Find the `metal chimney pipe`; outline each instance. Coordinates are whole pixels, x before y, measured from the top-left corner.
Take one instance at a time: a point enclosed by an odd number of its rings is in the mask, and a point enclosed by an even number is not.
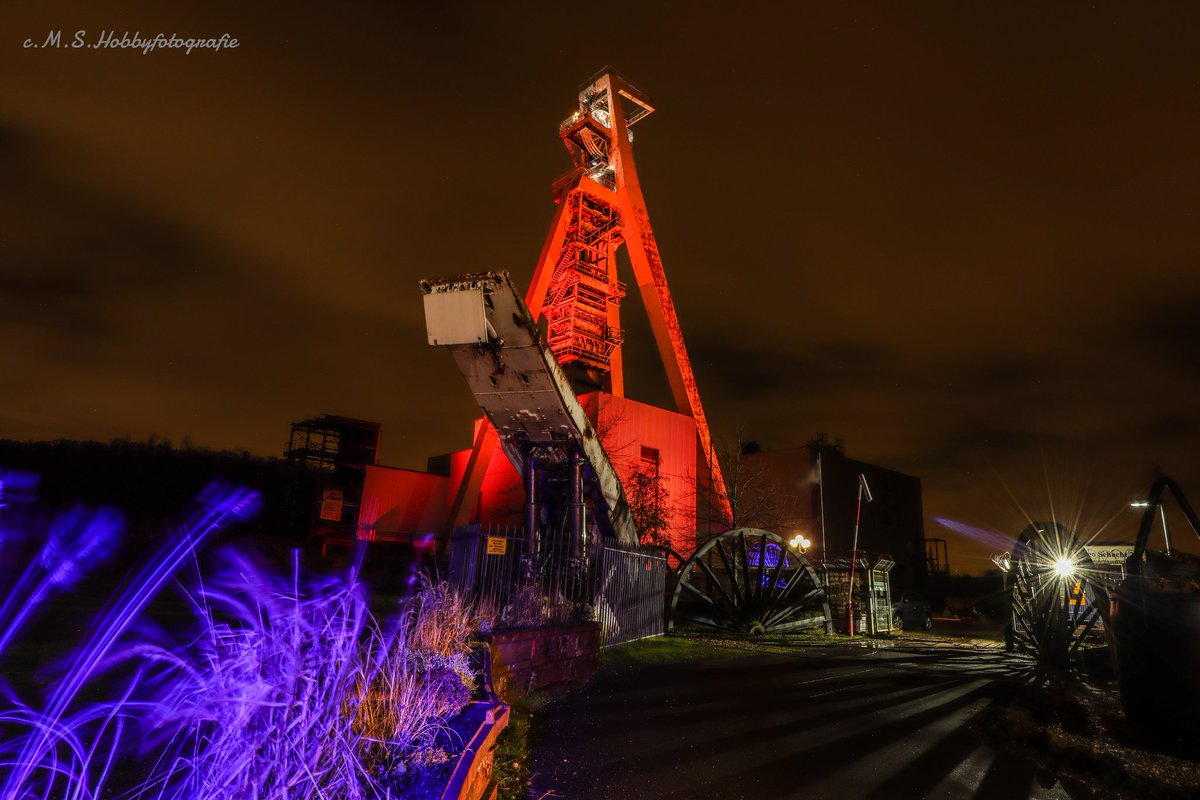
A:
[[[570,523],[571,551],[572,556],[579,556],[582,551],[584,523],[584,506],[582,497],[583,465],[583,459],[577,455],[572,458],[570,499],[571,505]]]
[[[526,557],[529,561],[528,571],[532,573],[532,567],[536,555],[537,539],[538,506],[537,501],[537,467],[534,453],[530,452],[527,456],[524,477],[524,489],[526,497],[524,512],[524,521],[526,537]]]

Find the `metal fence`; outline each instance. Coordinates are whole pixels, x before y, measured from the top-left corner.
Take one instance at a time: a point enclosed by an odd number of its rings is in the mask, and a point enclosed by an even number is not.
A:
[[[498,613],[508,605],[522,577],[522,559],[525,548],[525,538],[519,531],[509,528],[481,528],[478,524],[456,530],[451,537],[448,583],[458,594],[475,602],[488,614]],[[490,539],[492,552],[488,552]]]
[[[598,621],[601,625],[602,647],[662,634],[665,629],[665,605],[668,565],[660,548],[624,545],[604,546],[590,556],[574,552],[567,541],[548,539],[539,542],[535,559],[525,559],[529,544],[522,530],[508,527],[483,527],[476,525],[458,529],[451,537],[448,583],[461,595],[471,599],[501,624],[520,626],[558,622],[584,618]]]
[[[658,547],[604,547],[599,558],[597,589],[594,602],[598,619],[602,627],[602,645],[607,646],[663,634],[665,630],[666,589],[668,568],[666,558]]]

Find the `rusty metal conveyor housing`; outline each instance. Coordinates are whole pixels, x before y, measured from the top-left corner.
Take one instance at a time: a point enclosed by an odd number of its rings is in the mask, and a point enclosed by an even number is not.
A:
[[[591,467],[585,489],[595,519],[604,535],[632,545],[639,541],[618,476],[561,367],[545,344],[532,314],[518,295],[507,272],[488,272],[421,280],[429,344],[448,348],[488,420],[498,433],[503,450],[519,474],[524,474],[530,458],[564,464],[578,455]]]

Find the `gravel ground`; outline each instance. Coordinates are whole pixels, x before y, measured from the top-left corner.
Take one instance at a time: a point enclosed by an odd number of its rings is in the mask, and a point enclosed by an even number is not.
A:
[[[1193,755],[1168,752],[1140,743],[1127,726],[1115,682],[1095,679],[1080,682],[1060,695],[1031,683],[1011,687],[977,723],[994,742],[1011,750],[1027,752],[1041,764],[1096,788],[1100,797],[1128,798],[1132,800],[1200,798],[1200,764]]]

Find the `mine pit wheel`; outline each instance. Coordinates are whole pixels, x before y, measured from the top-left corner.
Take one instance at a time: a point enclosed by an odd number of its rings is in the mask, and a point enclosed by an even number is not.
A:
[[[1032,654],[1041,665],[1066,668],[1081,655],[1081,649],[1101,616],[1101,609],[1107,604],[1107,590],[1095,580],[1095,569],[1085,549],[1069,528],[1053,522],[1035,522],[1025,529],[1017,540],[1004,578],[1011,611],[1005,631],[1006,651]]]
[[[678,576],[680,567],[685,563],[687,559],[677,551],[668,546],[661,547],[663,555],[667,562],[667,567],[672,580]]]
[[[762,530],[748,528],[725,532],[698,548],[679,568],[669,610],[669,630],[676,630],[682,625],[694,625],[709,631],[754,635],[780,633],[821,626],[829,632],[831,617],[826,593],[809,561],[778,535]]]

